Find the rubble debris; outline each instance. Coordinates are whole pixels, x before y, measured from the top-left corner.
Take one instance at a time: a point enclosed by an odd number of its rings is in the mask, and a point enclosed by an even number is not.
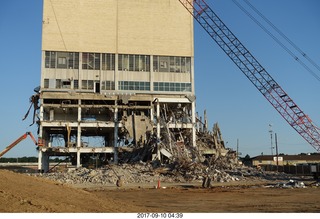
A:
[[[116,183],[117,187],[122,187],[124,183],[121,177],[118,177],[118,179]]]
[[[304,182],[298,182],[300,181],[290,179],[288,182],[282,182],[278,183],[275,185],[269,185],[265,187],[280,188],[306,188],[306,186]]]
[[[207,176],[203,178],[202,188],[210,188],[211,186],[211,177],[209,176]]]
[[[209,131],[206,116],[205,117],[205,122],[202,122],[201,119],[197,119],[196,143],[197,147],[192,146],[192,129],[169,129],[169,125],[176,121],[188,121],[191,119],[187,109],[183,106],[177,107],[173,107],[169,104],[165,104],[162,108],[160,120],[161,132],[161,139],[158,139],[154,131],[147,130],[145,140],[136,142],[128,147],[119,147],[119,162],[123,163],[152,162],[154,166],[170,168],[171,174],[177,174],[181,176],[185,179],[193,180],[203,178],[203,175],[215,175],[215,180],[222,181],[226,180],[228,181],[233,179],[223,179],[226,178],[217,174],[221,174],[214,170],[229,170],[239,166],[236,154],[236,152],[225,148],[218,122],[213,125],[212,131]]]
[[[133,164],[107,165],[101,168],[94,169],[80,168],[74,168],[68,169],[64,172],[57,172],[40,174],[29,174],[37,177],[41,177],[56,181],[63,184],[89,184],[102,186],[105,185],[115,185],[118,187],[123,187],[128,184],[136,184],[140,185],[145,184],[152,184],[156,185],[160,182],[167,183],[199,183],[204,188],[211,188],[217,183],[222,183],[238,181],[247,181],[258,180],[263,182],[277,181],[280,179],[290,179],[290,175],[284,173],[259,171],[254,168],[245,167],[239,167],[231,170],[215,169],[211,170],[206,166],[202,164],[185,165],[176,163],[169,166],[159,167],[151,162],[146,163],[142,162],[137,163]],[[287,183],[277,184],[278,188],[289,187],[292,180]],[[302,183],[295,186],[303,187]],[[275,185],[269,185],[271,186],[276,187]]]
[[[219,183],[253,179],[254,178],[271,179],[282,179],[287,178],[283,174],[264,172],[255,168],[250,168],[240,165],[237,159],[236,152],[225,148],[220,129],[217,123],[213,126],[212,132],[208,131],[206,121],[204,124],[199,119],[197,127],[203,126],[197,129],[197,147],[193,147],[190,142],[192,134],[188,129],[175,130],[175,133],[167,127],[166,119],[162,119],[162,138],[158,139],[154,133],[150,131],[146,132],[146,136],[145,141],[139,141],[124,147],[119,147],[119,165],[108,164],[95,169],[79,168],[70,169],[66,172],[46,173],[41,176],[64,183],[71,184],[94,184],[103,185],[112,184],[121,187],[125,184],[138,183],[136,184],[161,182],[172,183],[197,182],[202,183],[202,188],[209,188],[217,182]],[[121,133],[128,133],[124,128]]]
[[[315,183],[311,183],[310,186],[313,187],[320,187],[320,182],[313,182]]]
[[[159,182],[174,183],[197,182],[204,188],[210,188],[216,183],[220,183],[254,179],[269,180],[277,180],[290,179],[287,174],[275,172],[265,172],[260,169],[245,167],[239,164],[236,152],[230,149],[226,148],[221,133],[218,123],[213,124],[212,131],[209,131],[206,116],[204,122],[197,118],[196,147],[192,146],[192,129],[169,129],[169,124],[173,121],[184,121],[189,119],[190,115],[184,106],[174,108],[169,105],[165,105],[162,110],[160,119],[161,127],[161,139],[158,139],[154,131],[148,126],[149,122],[144,115],[138,116],[131,114],[126,121],[146,120],[143,126],[140,130],[127,130],[124,125],[121,129],[121,140],[129,142],[130,133],[140,137],[139,142],[134,139],[130,143],[123,147],[118,147],[119,155],[119,165],[107,164],[95,169],[83,168],[85,167],[69,169],[65,172],[47,173],[38,176],[55,180],[61,183],[74,184],[90,184],[105,185],[110,184],[122,187],[126,184],[136,183],[137,184],[150,183],[159,184]],[[306,186],[300,183],[291,182],[279,185],[284,188],[290,186],[301,187]],[[141,139],[141,133],[145,130],[145,136]]]

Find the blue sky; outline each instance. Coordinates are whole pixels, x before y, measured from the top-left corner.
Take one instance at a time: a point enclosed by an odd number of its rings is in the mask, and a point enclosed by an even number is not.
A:
[[[293,154],[315,152],[314,148],[305,141],[280,115],[198,24],[195,21],[195,81],[197,101],[197,110],[201,116],[206,108],[210,126],[217,121],[220,126],[223,137],[229,147],[235,149],[239,138],[239,151],[244,155],[256,156],[262,153],[271,154],[271,142],[268,124],[272,124],[272,131],[278,135],[278,145],[280,153]],[[1,0],[0,5],[0,57],[2,81],[0,90],[2,94],[0,136],[0,151],[27,131],[31,131],[36,136],[36,126],[29,127],[32,121],[32,112],[25,121],[21,121],[29,106],[29,97],[34,94],[33,89],[40,84],[42,8],[42,0]],[[320,108],[319,95],[320,82],[308,73],[305,69],[277,44],[230,0],[206,0],[210,6],[230,29],[304,112],[317,124],[320,120]],[[320,66],[320,13],[320,1],[316,0],[250,0],[251,3],[288,37]],[[37,152],[31,139],[26,139],[5,155],[7,157],[37,156]],[[244,1],[237,0],[245,7]],[[320,75],[311,65],[312,70]],[[253,11],[246,7],[254,16]],[[299,53],[295,52],[300,59]]]

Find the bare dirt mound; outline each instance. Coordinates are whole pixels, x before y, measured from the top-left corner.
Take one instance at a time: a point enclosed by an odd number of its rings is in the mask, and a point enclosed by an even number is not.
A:
[[[259,180],[241,181],[235,181],[228,183],[219,183],[215,182],[211,188],[202,188],[201,183],[189,184],[183,184],[161,183],[161,189],[154,189],[154,183],[143,183],[125,184],[120,188],[110,184],[106,185],[97,185],[77,184],[69,185],[43,178],[16,173],[5,170],[0,170],[0,212],[21,213],[27,212],[38,213],[49,213],[53,212],[62,213],[95,213],[162,212],[203,213],[258,212],[279,212],[283,213],[292,212],[304,212],[319,213],[320,209],[319,205],[320,201],[320,187],[306,180],[307,186],[301,186],[277,183],[274,179],[268,182]]]
[[[25,212],[39,212],[43,213],[50,212],[78,212],[76,213],[85,212],[144,212],[147,210],[142,207],[137,207],[133,205],[128,205],[124,203],[115,201],[110,198],[106,197],[103,200],[94,194],[85,191],[81,189],[72,188],[52,181],[16,173],[5,170],[0,170],[0,212],[8,212],[12,213]]]

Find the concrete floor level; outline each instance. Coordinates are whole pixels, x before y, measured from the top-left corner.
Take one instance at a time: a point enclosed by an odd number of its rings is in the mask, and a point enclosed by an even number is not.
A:
[[[174,134],[176,129],[178,134],[182,129],[189,130],[191,138],[188,140],[190,145],[195,146],[195,104],[193,99],[184,95],[155,95],[137,94],[131,95],[125,94],[110,96],[94,93],[46,92],[42,92],[40,96],[40,111],[39,134],[41,143],[39,146],[39,171],[46,172],[49,170],[49,156],[65,156],[70,157],[72,163],[78,167],[80,167],[87,162],[88,157],[98,155],[106,162],[111,162],[118,163],[118,158],[119,148],[129,148],[150,142],[150,138],[153,136],[160,140],[162,139],[161,129],[169,129]],[[175,139],[178,141],[180,136],[177,135]],[[155,158],[159,151],[155,151]]]

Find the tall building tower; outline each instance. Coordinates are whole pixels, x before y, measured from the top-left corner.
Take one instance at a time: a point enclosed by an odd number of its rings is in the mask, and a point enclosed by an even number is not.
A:
[[[195,146],[195,103],[194,70],[193,18],[177,0],[43,0],[42,56],[39,125],[39,171],[48,171],[50,156],[69,156],[77,167],[81,166],[89,156],[98,154],[115,163],[118,161],[119,147],[126,147],[130,145],[145,144],[151,136],[156,136],[159,142],[164,137],[162,131],[166,129],[172,133],[171,140],[179,140],[190,146]],[[179,139],[180,132],[189,132],[190,139]],[[153,157],[160,159],[161,149],[156,147]]]

